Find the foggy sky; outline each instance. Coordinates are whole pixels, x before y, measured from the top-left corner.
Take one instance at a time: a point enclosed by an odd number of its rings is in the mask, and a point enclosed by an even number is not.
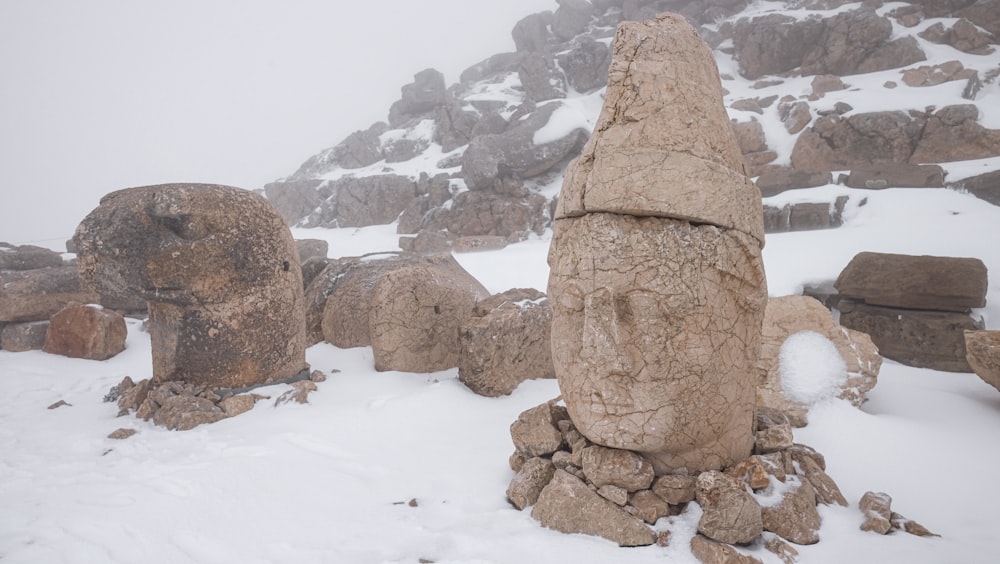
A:
[[[0,241],[37,244],[58,249],[104,193],[125,187],[166,182],[214,182],[252,189],[293,172],[310,155],[336,143],[351,132],[386,118],[388,108],[415,73],[430,66],[441,70],[450,85],[463,69],[496,52],[514,50],[510,30],[517,20],[532,12],[556,8],[555,0],[360,0],[350,3],[335,0],[0,0]]]

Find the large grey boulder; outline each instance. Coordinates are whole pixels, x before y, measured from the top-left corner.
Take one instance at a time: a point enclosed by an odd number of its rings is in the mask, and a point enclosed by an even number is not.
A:
[[[445,104],[446,100],[446,86],[443,74],[435,69],[429,68],[414,74],[414,82],[405,85],[401,88],[402,98],[390,106],[389,117],[390,127],[397,128],[402,126],[412,119],[428,113]]]
[[[294,225],[311,214],[323,202],[318,189],[325,181],[321,179],[299,179],[273,182],[265,185],[264,190],[265,196],[278,211],[289,225]]]
[[[604,43],[587,36],[580,36],[573,40],[571,48],[568,52],[562,53],[557,58],[559,65],[565,73],[569,85],[578,92],[586,93],[606,86],[611,56],[611,52],[608,46]]]
[[[77,266],[67,265],[20,271],[15,270],[0,272],[0,286],[3,290],[0,294],[0,323],[46,320],[72,302],[83,303],[96,303],[101,299],[97,293],[82,282]]]
[[[8,243],[0,242],[0,271],[14,270],[21,271],[60,266],[64,264],[60,254],[49,249],[30,245],[15,246]]]

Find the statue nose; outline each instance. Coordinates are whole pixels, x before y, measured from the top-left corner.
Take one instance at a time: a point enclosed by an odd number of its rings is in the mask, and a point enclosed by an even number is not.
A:
[[[623,329],[612,292],[605,287],[588,295],[585,300],[582,356],[585,360],[598,362],[609,367],[612,372],[631,374],[633,365],[624,348]]]

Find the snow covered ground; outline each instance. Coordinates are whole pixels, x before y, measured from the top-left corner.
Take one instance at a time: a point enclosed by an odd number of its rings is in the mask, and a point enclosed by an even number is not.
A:
[[[465,389],[454,369],[433,374],[375,373],[370,348],[340,349],[323,343],[308,350],[309,363],[330,375],[306,405],[275,406],[264,400],[247,414],[185,432],[171,432],[129,416],[116,418],[117,406],[101,401],[108,389],[127,375],[137,380],[151,375],[150,341],[137,322],[130,322],[127,351],[105,362],[68,359],[39,352],[0,352],[0,555],[2,562],[216,563],[463,562],[693,562],[687,546],[698,512],[672,519],[672,547],[620,548],[602,539],[548,531],[507,503],[503,492],[513,475],[506,462],[513,449],[507,429],[519,412],[559,394],[554,380],[528,381],[507,398],[482,398]],[[802,562],[995,562],[1000,483],[993,478],[1000,461],[994,434],[1000,423],[1000,393],[973,376],[910,368],[886,361],[869,401],[860,411],[837,399],[814,407],[809,427],[797,431],[796,438],[826,454],[829,471],[853,506],[846,508],[821,506],[821,543],[799,549]],[[968,195],[946,190],[890,190],[869,193],[869,204],[854,211],[842,229],[768,236],[765,258],[772,295],[786,294],[809,282],[834,277],[855,252],[867,249],[980,257],[994,274],[1000,272],[1000,248],[994,244],[1000,210]],[[458,260],[493,292],[520,285],[545,289],[547,235],[499,251],[458,255]],[[858,530],[862,517],[855,504],[868,489],[892,494],[895,510],[941,534],[942,538],[922,538],[900,533],[884,537]],[[395,248],[394,226],[357,229],[297,231],[295,235],[328,238],[332,257]],[[989,328],[1000,328],[1000,290],[995,275],[984,314]],[[105,437],[120,426],[139,431],[124,442]],[[751,550],[767,563],[777,560],[762,549]],[[61,399],[72,405],[50,410],[45,408]],[[264,392],[276,398],[282,386]]]

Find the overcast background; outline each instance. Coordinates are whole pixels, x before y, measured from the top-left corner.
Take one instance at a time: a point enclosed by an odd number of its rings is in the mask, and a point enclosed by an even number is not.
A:
[[[293,172],[310,155],[336,143],[351,132],[386,118],[389,105],[400,96],[399,88],[425,67],[437,67],[451,85],[465,68],[494,53],[514,50],[510,31],[515,22],[531,12],[557,8],[555,0],[272,0],[0,0],[0,241],[38,244],[58,249],[104,193],[125,187],[166,182],[215,182],[252,189]]]

